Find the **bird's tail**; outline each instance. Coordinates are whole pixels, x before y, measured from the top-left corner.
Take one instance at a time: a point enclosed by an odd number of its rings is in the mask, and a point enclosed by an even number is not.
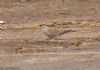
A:
[[[76,30],[70,29],[65,29],[61,34],[61,35],[67,33],[72,32],[76,32]]]
[[[67,32],[73,32],[80,31],[80,28],[67,28],[69,29],[64,29],[66,33]]]

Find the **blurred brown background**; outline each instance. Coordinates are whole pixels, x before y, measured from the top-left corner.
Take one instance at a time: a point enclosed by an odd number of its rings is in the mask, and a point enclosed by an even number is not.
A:
[[[100,19],[100,0],[0,0],[0,19],[3,20],[1,19],[5,20],[10,23],[17,23],[21,22],[23,23],[27,22],[31,22],[39,20],[49,20],[60,19],[58,18],[63,19],[71,20],[73,19],[77,20],[82,19],[87,19],[85,20],[89,19],[92,20],[96,19]]]

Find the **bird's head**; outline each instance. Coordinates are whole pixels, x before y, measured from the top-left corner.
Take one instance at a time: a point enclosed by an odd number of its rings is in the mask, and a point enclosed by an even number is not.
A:
[[[43,27],[42,25],[42,30],[44,31],[48,31],[48,26],[44,25]]]

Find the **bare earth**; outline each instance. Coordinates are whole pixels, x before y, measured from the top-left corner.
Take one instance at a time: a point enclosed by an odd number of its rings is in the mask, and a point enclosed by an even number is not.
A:
[[[0,69],[4,69],[5,70],[9,69],[18,70],[100,70],[100,43],[100,11],[99,4],[100,6],[100,1],[98,0],[72,0],[73,1],[67,0],[18,0],[13,0],[15,1],[10,0],[9,2],[6,0],[1,0],[0,13],[0,18],[1,18],[7,22],[8,23],[0,26],[2,30],[0,31],[0,35],[2,35],[2,37],[0,40]],[[59,39],[55,39],[47,40],[47,38],[43,33],[41,29],[41,27],[45,24],[49,27],[53,28],[72,29],[77,30],[74,32],[70,32],[57,37]]]

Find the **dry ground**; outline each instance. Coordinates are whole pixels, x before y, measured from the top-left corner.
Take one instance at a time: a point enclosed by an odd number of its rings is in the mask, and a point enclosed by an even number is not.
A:
[[[100,61],[99,62],[100,56],[100,19],[100,1],[98,0],[8,0],[0,0],[0,20],[4,20],[8,23],[1,26],[0,26],[2,30],[0,31],[0,35],[2,35],[2,39],[0,39],[0,69],[3,68],[6,70],[10,67],[15,67],[16,69],[15,70],[19,68],[21,70],[100,70],[100,65],[99,67]],[[73,32],[67,33],[58,37],[60,39],[50,40],[46,40],[47,37],[43,34],[41,30],[41,26],[43,25],[45,24],[49,27],[59,28],[66,29],[64,28],[71,29],[75,29],[76,31],[77,32]]]
[[[38,69],[45,70],[51,70],[55,69],[60,70],[75,70],[79,69],[79,70],[83,69],[88,70],[97,70],[100,68],[98,65],[100,62],[99,63],[100,53],[100,38],[99,40],[100,34],[100,21],[93,20],[89,21],[83,21],[85,20],[77,21],[69,21],[71,22],[66,21],[62,21],[56,20],[57,21],[49,22],[47,23],[49,24],[45,24],[49,27],[62,28],[75,29],[76,31],[77,32],[73,32],[67,33],[58,37],[58,39],[50,40],[46,40],[46,36],[42,33],[41,28],[42,24],[43,26],[44,24],[42,21],[41,23],[37,22],[33,24],[34,23],[24,24],[5,24],[1,26],[2,30],[1,32],[2,38],[0,41],[0,58],[1,68],[6,69],[10,69],[14,68],[16,70],[16,69],[25,70],[40,70]],[[72,66],[73,64],[73,68]]]
[[[34,24],[36,23],[32,24],[33,23],[25,24],[21,25],[23,24],[21,24],[17,26],[17,24],[6,24],[2,26],[2,30],[1,32],[2,38],[0,42],[0,47],[3,51],[0,52],[2,53],[6,52],[10,53],[9,52],[15,53],[30,52],[36,52],[47,51],[51,52],[52,51],[56,51],[57,48],[61,48],[76,47],[83,47],[87,45],[96,44],[94,43],[99,43],[100,41],[99,36],[100,38],[100,22],[98,21],[81,21],[83,20],[79,21],[70,22],[64,21],[55,21],[48,24],[45,24],[49,27],[52,27],[65,29],[65,28],[69,29],[73,29],[77,31],[73,32],[70,32],[65,34],[58,37],[58,40],[54,39],[56,40],[46,40],[47,37],[44,35],[41,29],[41,26],[45,25],[43,23]]]

